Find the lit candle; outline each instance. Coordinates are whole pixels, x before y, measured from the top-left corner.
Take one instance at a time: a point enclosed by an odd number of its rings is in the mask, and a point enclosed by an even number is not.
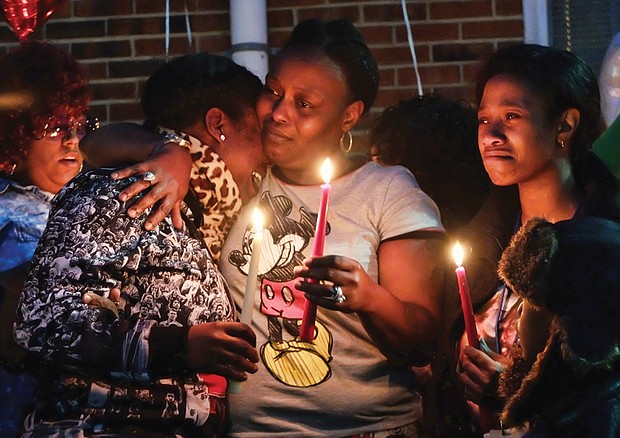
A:
[[[332,171],[330,160],[326,158],[322,166],[321,174],[324,182],[321,186],[321,194],[319,211],[317,219],[312,256],[323,256],[325,238],[327,221],[327,216],[331,187],[330,183]],[[317,309],[316,304],[308,300],[306,300],[300,333],[300,339],[305,342],[312,342],[314,336],[316,313]]]
[[[259,209],[255,208],[253,212],[253,226],[254,232],[246,285],[240,318],[240,322],[250,325],[252,321],[252,316],[254,308],[254,304],[259,261],[260,259],[263,236],[263,217]],[[229,393],[241,393],[241,382],[237,381],[231,381],[229,387]]]
[[[251,324],[254,305],[255,292],[258,273],[258,266],[260,258],[261,247],[263,238],[263,217],[259,209],[255,208],[253,212],[253,226],[254,232],[246,285],[240,320],[242,323]]]
[[[480,344],[476,327],[469,289],[465,270],[462,265],[463,257],[463,251],[458,241],[455,245],[453,252],[454,259],[457,266],[456,270],[455,270],[458,282],[459,291],[464,319],[467,338],[469,346],[480,349]]]
[[[453,254],[457,267],[455,271],[457,276],[459,291],[464,318],[466,335],[469,345],[480,350],[480,343],[476,327],[472,304],[465,270],[462,265],[463,259],[463,251],[460,244],[457,242],[454,247]],[[479,420],[481,428],[485,433],[497,427],[497,421],[492,410],[484,406],[479,406]]]

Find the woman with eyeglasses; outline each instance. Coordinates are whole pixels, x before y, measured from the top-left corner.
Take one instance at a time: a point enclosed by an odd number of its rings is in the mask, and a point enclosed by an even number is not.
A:
[[[0,436],[15,436],[25,408],[31,399],[36,379],[28,370],[28,362],[13,340],[12,329],[17,302],[29,263],[47,222],[51,199],[69,180],[79,173],[83,160],[77,146],[86,129],[86,115],[89,99],[86,77],[78,64],[71,56],[52,44],[33,41],[24,43],[0,58],[0,365]]]

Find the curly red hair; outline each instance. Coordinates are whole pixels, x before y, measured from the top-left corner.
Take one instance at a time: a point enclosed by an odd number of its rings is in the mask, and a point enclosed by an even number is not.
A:
[[[81,118],[87,111],[90,98],[85,75],[81,67],[69,54],[53,44],[40,41],[29,41],[21,44],[17,48],[0,58],[0,95],[6,103],[0,109],[0,171],[10,172],[14,164],[26,158],[33,133],[44,128],[50,117],[71,118]]]

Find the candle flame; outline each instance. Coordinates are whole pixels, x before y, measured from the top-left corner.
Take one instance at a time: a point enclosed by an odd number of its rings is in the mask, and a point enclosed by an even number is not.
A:
[[[461,266],[463,261],[464,253],[462,248],[459,242],[457,241],[455,245],[453,250],[453,254],[454,260],[457,266]]]
[[[262,232],[263,225],[264,221],[263,215],[260,209],[259,208],[255,208],[253,212],[253,225],[257,232]]]
[[[326,184],[329,184],[331,179],[332,171],[332,167],[329,158],[326,158],[323,163],[321,170],[321,174],[323,179]]]

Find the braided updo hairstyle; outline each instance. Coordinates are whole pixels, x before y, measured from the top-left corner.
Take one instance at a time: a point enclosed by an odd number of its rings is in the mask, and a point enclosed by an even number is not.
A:
[[[379,72],[377,64],[363,38],[349,20],[342,19],[325,22],[318,19],[309,19],[300,22],[296,25],[290,37],[280,51],[278,55],[292,55],[298,57],[306,55],[322,55],[328,58],[341,69],[348,87],[348,91],[351,102],[361,100],[364,104],[364,114],[372,107],[377,95],[379,82]]]

